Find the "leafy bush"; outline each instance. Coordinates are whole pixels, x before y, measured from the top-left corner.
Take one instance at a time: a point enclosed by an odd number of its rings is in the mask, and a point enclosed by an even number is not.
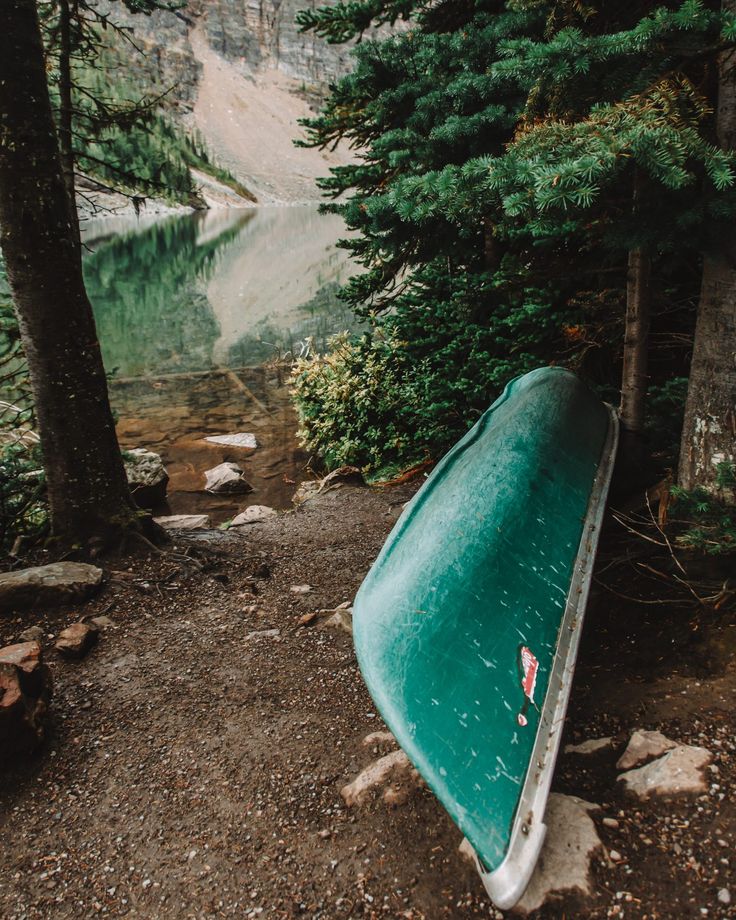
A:
[[[499,296],[489,275],[485,282],[485,299],[494,302],[493,310],[478,310],[477,276],[472,289],[464,287],[463,278],[447,279],[432,275],[432,289],[421,296],[415,288],[399,300],[392,315],[372,319],[370,331],[357,339],[342,335],[332,340],[327,354],[297,361],[292,380],[294,397],[300,421],[300,437],[307,448],[321,457],[329,469],[348,463],[362,468],[368,475],[377,478],[430,457],[436,458],[471,426],[511,379],[548,361],[548,356],[561,354],[568,343],[568,334],[576,312],[552,310],[545,292],[530,289],[517,299]]]

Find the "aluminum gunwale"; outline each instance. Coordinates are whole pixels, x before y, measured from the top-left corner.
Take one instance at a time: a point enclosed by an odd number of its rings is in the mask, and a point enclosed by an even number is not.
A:
[[[544,814],[562,734],[593,570],[593,565],[615,460],[619,433],[618,414],[608,405],[610,422],[598,469],[588,504],[580,543],[574,566],[574,571],[559,632],[559,638],[528,771],[521,793],[510,836],[509,848],[502,862],[491,872],[484,868],[476,853],[476,864],[487,893],[498,908],[507,909],[513,906],[524,893],[537,862],[546,833]]]

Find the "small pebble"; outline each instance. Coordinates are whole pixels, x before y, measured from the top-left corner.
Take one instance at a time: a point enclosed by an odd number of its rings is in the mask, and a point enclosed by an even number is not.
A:
[[[731,902],[731,894],[728,888],[723,888],[718,891],[718,900],[721,904],[725,905],[729,905]]]

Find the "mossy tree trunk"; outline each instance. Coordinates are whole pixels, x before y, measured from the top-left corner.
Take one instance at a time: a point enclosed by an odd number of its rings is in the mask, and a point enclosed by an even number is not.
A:
[[[29,368],[44,458],[53,533],[71,541],[106,540],[114,535],[141,526],[141,516],[131,499],[116,436],[92,310],[84,285],[78,231],[65,181],[46,80],[44,57],[35,0],[1,0],[0,5],[0,241]]]

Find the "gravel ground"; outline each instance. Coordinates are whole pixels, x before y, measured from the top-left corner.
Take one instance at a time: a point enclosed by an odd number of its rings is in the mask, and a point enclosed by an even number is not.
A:
[[[338,629],[298,624],[303,615],[350,601],[410,492],[404,487],[382,492],[347,487],[319,496],[297,511],[249,529],[245,536],[179,540],[176,548],[200,561],[197,569],[169,556],[104,561],[109,580],[99,597],[82,607],[0,621],[0,639],[7,644],[29,625],[41,623],[49,638],[81,615],[110,617],[97,647],[81,662],[62,661],[48,648],[55,684],[49,740],[36,756],[0,773],[0,917],[9,919],[94,917],[190,918],[393,917],[407,920],[501,916],[489,905],[475,873],[456,853],[462,836],[426,789],[409,790],[406,804],[389,807],[377,795],[364,806],[347,809],[339,790],[384,749],[363,747],[363,737],[383,727],[361,682],[349,635]],[[736,902],[733,847],[736,840],[733,629],[729,622],[712,622],[707,629],[672,631],[678,612],[658,612],[656,625],[600,590],[592,601],[567,730],[567,742],[614,733],[622,743],[633,728],[660,728],[673,739],[701,744],[715,753],[709,792],[695,802],[631,805],[616,786],[615,753],[561,757],[554,786],[602,805],[595,819],[611,859],[602,854],[594,867],[597,894],[587,906],[570,899],[537,912],[537,918],[675,918],[736,916],[723,901],[726,888]],[[677,635],[662,653],[658,638]]]

